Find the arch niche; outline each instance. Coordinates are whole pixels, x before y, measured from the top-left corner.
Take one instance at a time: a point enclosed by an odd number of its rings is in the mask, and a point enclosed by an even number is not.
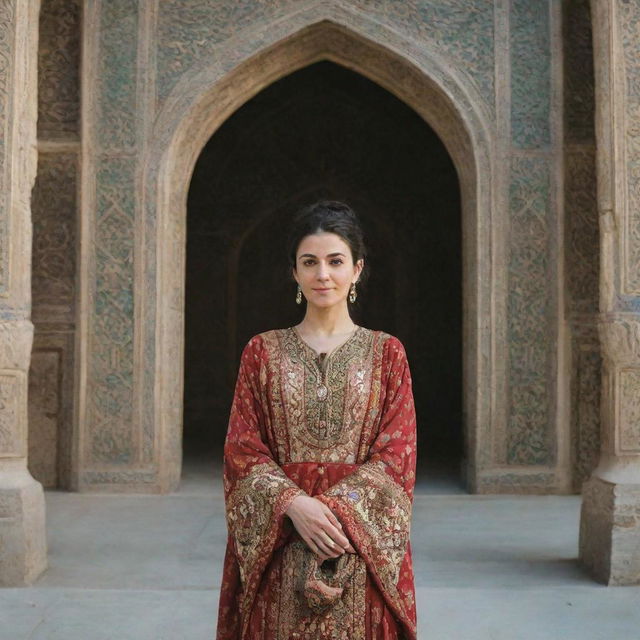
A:
[[[156,437],[161,492],[175,490],[180,480],[182,457],[182,421],[184,330],[184,287],[187,196],[192,172],[200,152],[219,126],[244,103],[274,81],[320,60],[327,60],[356,71],[396,95],[424,119],[440,137],[454,162],[460,183],[462,209],[463,295],[463,424],[465,455],[462,471],[470,491],[475,491],[478,470],[491,462],[496,419],[502,410],[494,406],[496,385],[492,354],[496,331],[491,302],[494,296],[492,214],[501,208],[492,206],[492,157],[487,120],[480,106],[484,103],[438,60],[437,56],[364,21],[357,30],[328,19],[292,29],[290,34],[242,58],[236,50],[229,51],[229,60],[241,58],[230,70],[221,71],[218,64],[186,74],[168,99],[155,122],[146,162],[145,191],[147,211],[156,211],[155,228],[146,230],[147,259],[152,265],[146,275],[147,286],[141,287],[142,306],[155,320],[155,358],[144,371],[153,377]]]

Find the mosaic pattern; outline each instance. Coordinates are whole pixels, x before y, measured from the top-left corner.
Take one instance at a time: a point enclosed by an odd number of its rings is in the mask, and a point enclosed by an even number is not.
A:
[[[285,37],[285,32],[276,34],[279,27],[277,20],[306,8],[320,7],[320,3],[289,0],[268,3],[251,0],[223,0],[207,3],[197,0],[163,0],[159,7],[158,24],[158,94],[161,100],[165,98],[185,71],[204,60],[226,66],[229,59],[219,57],[219,45],[244,30],[270,24],[268,28],[257,28],[250,41],[236,43],[235,48],[244,55],[238,56],[238,62],[248,53],[259,49],[259,44],[269,44],[279,37]],[[378,23],[422,42],[427,42],[442,55],[452,59],[458,71],[466,76],[467,81],[476,86],[488,105],[493,105],[494,80],[493,41],[493,0],[409,0],[401,2],[389,2],[385,0],[354,0],[344,3],[329,3],[338,6],[344,5],[350,10],[361,11],[371,17],[373,25]]]
[[[38,137],[51,139],[77,137],[79,116],[79,86],[80,40],[81,29],[80,22],[80,0],[45,0],[41,5],[40,20],[38,70]]]
[[[133,263],[134,233],[134,179],[135,160],[131,158],[102,159],[97,172],[97,216],[95,234],[95,293],[93,303],[91,348],[92,358],[91,378],[93,386],[90,396],[93,406],[91,425],[91,454],[95,460],[122,463],[131,462],[134,454],[132,429],[133,391],[133,312],[134,308]]]
[[[133,150],[136,143],[136,80],[138,0],[109,0],[101,2],[100,28],[99,81],[97,104],[99,110],[97,138],[101,151],[118,150]]]
[[[549,444],[550,417],[548,384],[553,347],[549,284],[552,280],[549,265],[549,163],[545,158],[525,156],[512,158],[510,197],[511,216],[509,274],[508,321],[510,403],[510,422],[508,436],[508,462],[514,464],[550,464],[552,460]]]
[[[538,149],[547,148],[550,143],[550,135],[551,53],[549,5],[548,0],[512,0],[511,7],[510,40],[511,54],[511,120],[513,143],[514,147],[522,149]]]
[[[7,177],[6,156],[7,152],[6,145],[9,130],[8,113],[8,103],[10,95],[12,59],[14,14],[13,2],[9,2],[2,0],[0,4],[0,294],[6,292],[8,285],[9,256],[7,243],[8,235],[8,225],[9,213],[6,209],[6,183]]]
[[[626,112],[625,117],[626,157],[624,163],[629,169],[626,174],[627,200],[625,211],[623,241],[625,245],[623,272],[623,294],[640,296],[640,176],[635,168],[640,160],[640,14],[636,2],[617,2],[618,28],[621,33],[624,57],[625,88],[626,92],[625,101]]]

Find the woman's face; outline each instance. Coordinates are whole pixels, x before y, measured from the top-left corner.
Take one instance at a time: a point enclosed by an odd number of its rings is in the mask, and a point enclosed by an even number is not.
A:
[[[296,257],[296,268],[293,274],[295,279],[301,287],[302,292],[308,303],[321,307],[329,307],[342,302],[346,300],[352,283],[357,281],[364,264],[362,258],[354,265],[351,251],[347,243],[337,234],[330,232],[315,233],[304,237],[298,247]]]

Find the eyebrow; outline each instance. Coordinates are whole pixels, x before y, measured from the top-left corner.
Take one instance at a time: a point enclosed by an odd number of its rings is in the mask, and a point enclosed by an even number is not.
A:
[[[327,257],[332,257],[339,256],[346,257],[345,255],[340,252],[334,252],[336,253],[327,254]],[[299,258],[308,257],[317,258],[315,257],[318,257],[313,254],[307,253],[299,255]]]

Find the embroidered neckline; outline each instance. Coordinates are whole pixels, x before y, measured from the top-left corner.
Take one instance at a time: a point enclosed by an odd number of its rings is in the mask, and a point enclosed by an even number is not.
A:
[[[356,325],[355,328],[347,339],[335,347],[329,352],[323,352],[319,353],[308,344],[302,337],[295,326],[291,326],[289,329],[291,330],[299,344],[310,353],[316,359],[320,359],[323,363],[330,359],[332,356],[348,344],[356,337],[362,328],[360,325]]]

